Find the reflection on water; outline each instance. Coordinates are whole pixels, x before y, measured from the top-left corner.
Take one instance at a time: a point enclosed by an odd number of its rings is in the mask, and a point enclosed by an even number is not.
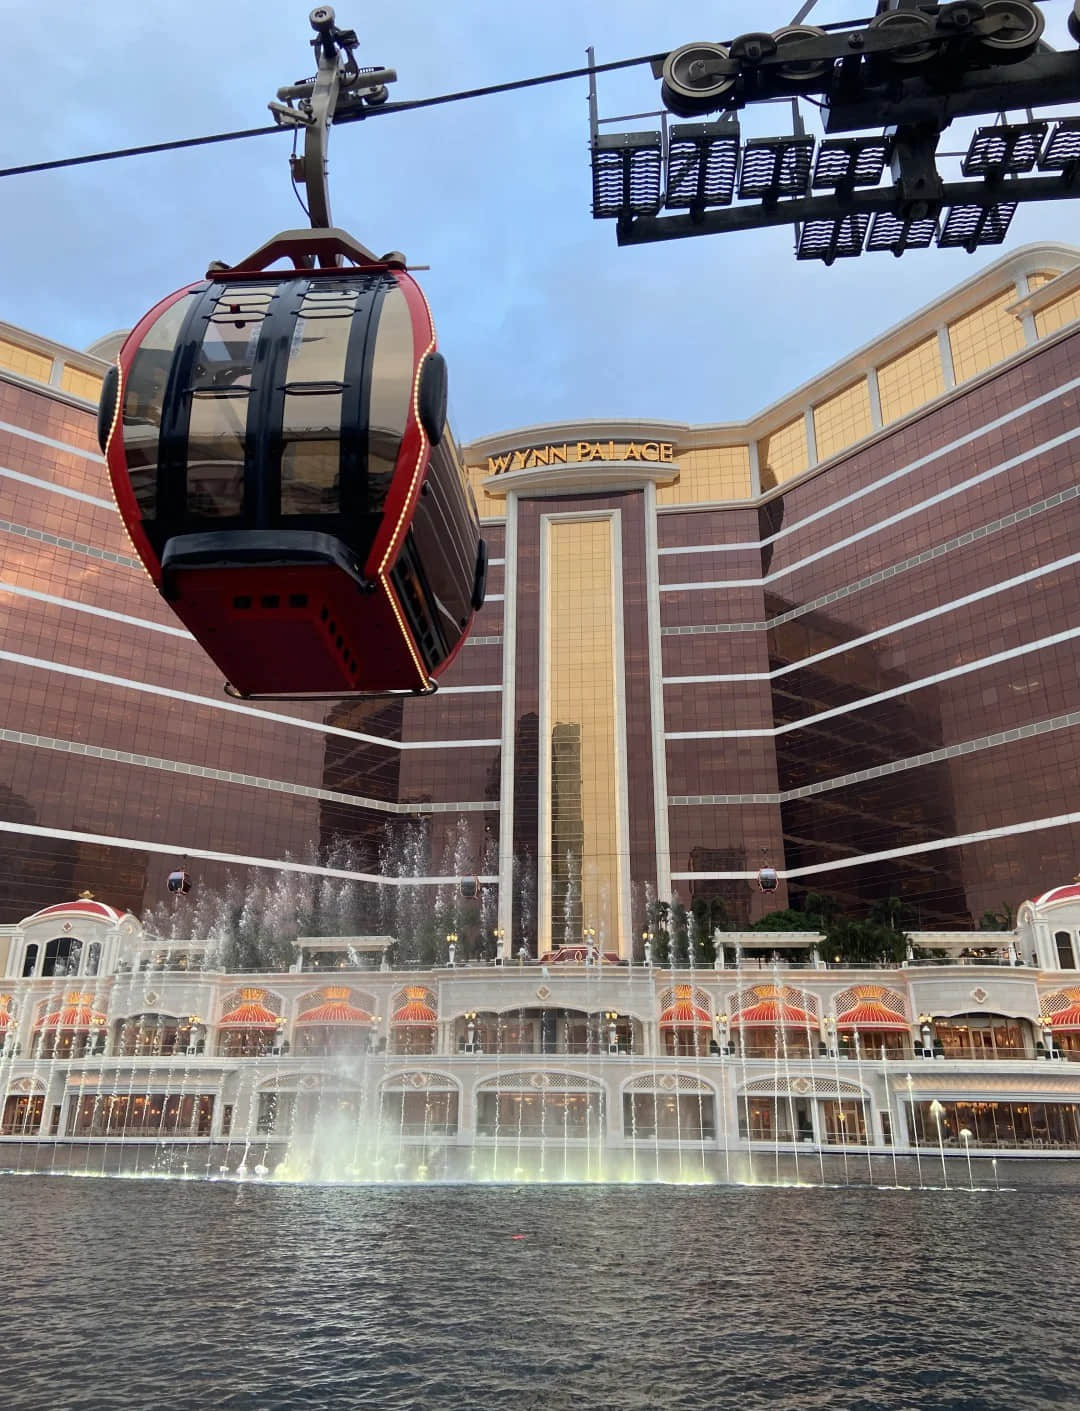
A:
[[[29,1176],[0,1178],[0,1248],[6,1279],[0,1310],[0,1404],[12,1411],[217,1411],[291,1411],[368,1406],[394,1411],[718,1411],[997,1411],[1080,1404],[1071,1296],[1080,1255],[1074,1166],[1012,1165],[1001,1192],[700,1187],[296,1186]]]

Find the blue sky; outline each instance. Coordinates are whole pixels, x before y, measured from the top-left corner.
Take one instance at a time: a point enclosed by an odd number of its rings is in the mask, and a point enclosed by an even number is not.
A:
[[[332,134],[331,172],[334,219],[376,250],[397,248],[432,270],[422,277],[450,365],[452,418],[461,439],[559,419],[638,416],[699,423],[748,416],[1004,252],[916,251],[897,261],[885,253],[837,263],[795,262],[790,228],[618,249],[612,224],[591,219],[586,87],[584,80],[346,126]],[[278,229],[304,223],[287,178],[288,136],[283,135],[5,180],[0,318],[78,347],[133,321],[166,292],[199,277],[210,259],[236,260]],[[109,0],[99,5],[53,0],[45,11],[24,5],[4,8],[4,48],[25,71],[0,136],[0,166],[263,124],[275,89],[311,70],[306,0]],[[577,66],[590,42],[606,62],[788,23],[796,1],[716,4],[698,0],[549,0],[543,7],[484,0],[401,0],[389,7],[339,0],[338,22],[361,31],[361,60],[398,68],[393,98],[406,99]],[[1063,202],[1020,207],[1004,250],[1039,239],[1078,241],[1080,206]],[[600,80],[602,115],[658,108],[658,86],[643,68]],[[784,129],[784,109],[769,106],[744,118],[744,132],[762,135]],[[1068,44],[1063,0],[1046,0],[1047,37],[1060,48]],[[820,0],[813,20],[851,19],[872,6]],[[969,124],[946,133],[943,148],[965,147]]]

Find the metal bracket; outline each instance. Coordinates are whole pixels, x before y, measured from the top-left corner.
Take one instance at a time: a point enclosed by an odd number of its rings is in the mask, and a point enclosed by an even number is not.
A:
[[[317,36],[311,41],[317,61],[316,75],[278,89],[277,100],[267,105],[279,125],[304,131],[304,154],[291,157],[292,180],[306,187],[308,212],[313,230],[332,228],[328,173],[329,131],[336,115],[362,116],[364,107],[377,106],[387,101],[387,84],[396,81],[396,71],[381,67],[360,68],[354,56],[358,41],[355,31],[337,29],[333,7],[320,6],[310,12],[309,21]],[[319,253],[320,264],[340,264],[340,255],[328,251]]]

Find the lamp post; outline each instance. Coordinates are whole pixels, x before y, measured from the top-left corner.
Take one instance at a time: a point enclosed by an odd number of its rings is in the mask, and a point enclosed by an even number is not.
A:
[[[456,965],[456,946],[459,938],[456,932],[452,931],[445,934],[448,948],[448,966],[452,968]]]
[[[641,936],[643,947],[644,966],[647,968],[652,968],[652,945],[655,938],[653,930],[646,929],[642,931]]]
[[[495,941],[495,964],[499,966],[503,965],[504,959],[505,929],[496,927],[493,933]]]
[[[476,1011],[470,1011],[465,1013],[466,1025],[466,1044],[468,1052],[475,1052],[475,1040],[477,1013]]]
[[[919,1023],[922,1040],[923,1057],[932,1056],[932,1028],[933,1020],[931,1014],[919,1014]]]
[[[939,1149],[942,1167],[944,1187],[948,1189],[947,1171],[945,1158],[942,1125],[942,1117],[944,1113],[944,1108],[940,1100],[934,1099],[930,1105],[930,1111],[935,1120],[939,1142]]]
[[[918,1139],[918,1132],[913,1093],[913,1077],[909,1072],[906,1076],[906,1083],[908,1091],[909,1115],[911,1134],[917,1166],[919,1187],[922,1188],[923,1184],[921,1165],[921,1157]]]
[[[1052,1017],[1048,1015],[1043,1015],[1040,1020],[1042,1031],[1043,1041],[1047,1058],[1053,1058],[1055,1053],[1053,1039],[1053,1030]]]
[[[596,939],[597,933],[595,928],[591,927],[586,927],[583,931],[583,936],[585,943],[586,953],[586,957],[585,961],[586,965],[592,965],[595,959]]]
[[[728,1032],[727,1028],[729,1015],[725,1012],[717,1012],[714,1016],[714,1021],[716,1026],[718,1047],[722,1056],[727,1053]]]
[[[618,1053],[617,1027],[618,1011],[604,1011],[604,1017],[608,1024],[608,1049],[609,1053]]]
[[[826,1044],[828,1056],[835,1058],[839,1057],[836,1045],[836,1037],[837,1021],[835,1015],[830,1014],[825,1017],[826,1037]]]

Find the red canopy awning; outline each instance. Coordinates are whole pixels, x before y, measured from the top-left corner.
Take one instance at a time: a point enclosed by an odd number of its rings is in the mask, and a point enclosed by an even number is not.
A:
[[[863,998],[847,1010],[837,1016],[837,1029],[882,1030],[901,1030],[907,1032],[910,1028],[910,1024],[903,1014],[889,1007],[883,1000],[876,998]]]
[[[1050,1016],[1050,1022],[1053,1030],[1080,1030],[1080,1003],[1074,1003]]]
[[[108,1019],[106,1014],[92,1008],[93,993],[72,992],[66,995],[63,1007],[39,1017],[34,1026],[35,1030],[48,1029],[92,1029],[107,1025]]]
[[[783,1001],[777,998],[766,998],[736,1013],[730,1021],[732,1027],[784,1027],[817,1028],[817,1017],[800,1007]]]
[[[424,987],[407,987],[404,993],[405,1003],[395,1010],[391,1020],[395,1024],[433,1024],[437,1022],[437,1011],[429,1004],[430,994]]]
[[[297,1025],[323,1024],[327,1025],[369,1023],[373,1022],[373,1015],[349,1003],[351,992],[347,987],[328,987],[320,993],[323,1002],[317,1006],[300,1014],[296,1021]]]
[[[699,1028],[704,1027],[711,1028],[712,1021],[708,1012],[688,999],[679,998],[661,1013],[660,1027],[671,1028]]]
[[[220,1028],[275,1029],[279,1027],[279,1017],[265,1006],[266,991],[259,989],[250,989],[246,988],[241,990],[241,1004],[221,1017]]]

